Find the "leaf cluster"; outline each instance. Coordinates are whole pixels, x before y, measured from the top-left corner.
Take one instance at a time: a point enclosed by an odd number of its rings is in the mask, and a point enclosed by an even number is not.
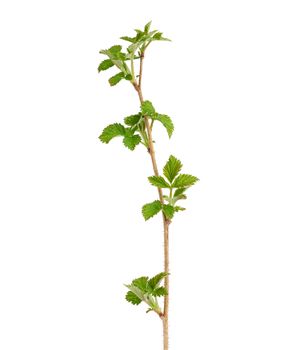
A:
[[[185,210],[185,208],[175,204],[180,200],[186,199],[185,191],[191,186],[195,184],[199,179],[193,175],[185,174],[179,174],[182,168],[182,164],[180,160],[171,155],[168,160],[163,169],[163,176],[152,176],[148,177],[149,182],[154,186],[160,188],[169,190],[169,194],[162,196],[168,204],[163,204],[158,200],[145,204],[142,208],[142,213],[145,220],[149,219],[157,214],[158,214],[161,210],[167,219],[171,220],[176,212]]]
[[[98,71],[99,73],[114,67],[118,68],[119,72],[111,77],[109,80],[110,85],[113,86],[117,84],[122,80],[127,80],[133,83],[135,82],[134,65],[134,61],[140,58],[144,53],[149,44],[154,41],[171,41],[168,39],[163,37],[162,33],[156,30],[150,30],[151,22],[150,22],[145,25],[144,30],[135,29],[136,35],[133,37],[126,36],[122,36],[121,39],[131,44],[125,49],[120,45],[115,45],[105,50],[101,50],[100,53],[108,57],[100,63],[98,67]],[[130,61],[131,65],[129,67],[126,61]]]
[[[102,132],[99,138],[103,143],[109,143],[112,139],[116,137],[121,136],[123,137],[123,143],[128,149],[132,150],[136,149],[135,148],[142,140],[139,134],[135,133],[136,130],[132,128],[126,127],[119,123],[115,123],[115,124],[108,125]]]
[[[122,51],[122,46],[120,45],[115,45],[106,50],[101,50],[100,53],[106,55],[108,58],[104,60],[99,64],[98,68],[98,72],[104,71],[114,66],[116,66],[120,71],[120,72],[111,77],[109,80],[110,85],[113,86],[120,82],[123,79],[130,80],[131,82],[132,78],[131,70],[128,66],[126,62],[129,58],[128,58],[126,53]]]
[[[147,148],[149,148],[148,134],[146,129],[144,117],[151,120],[150,128],[152,129],[154,120],[158,120],[166,129],[170,138],[174,130],[174,126],[172,121],[170,117],[166,115],[157,113],[153,105],[150,101],[144,101],[141,105],[140,112],[136,114],[128,116],[124,118],[124,125],[119,123],[115,123],[107,126],[102,132],[99,138],[103,143],[108,143],[114,138],[119,136],[123,136],[123,144],[131,150],[134,150],[137,145],[141,143]]]
[[[144,30],[136,29],[135,30],[136,34],[134,37],[124,36],[120,39],[130,42],[130,44],[126,50],[130,53],[134,53],[138,51],[140,55],[144,52],[151,42],[156,41],[170,41],[170,39],[163,37],[163,33],[159,32],[158,30],[154,30],[150,31],[151,23],[151,21],[145,25]]]
[[[151,278],[144,276],[138,278],[133,280],[131,284],[125,285],[129,290],[126,295],[126,300],[134,305],[138,305],[143,302],[149,306],[147,312],[154,311],[161,316],[161,309],[158,302],[158,297],[162,297],[168,294],[168,293],[165,287],[160,285],[162,281],[168,274],[164,272],[162,272]]]

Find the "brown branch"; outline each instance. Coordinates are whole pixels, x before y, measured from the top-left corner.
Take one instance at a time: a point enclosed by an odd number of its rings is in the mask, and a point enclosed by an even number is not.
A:
[[[164,271],[167,275],[164,281],[164,285],[168,293],[168,294],[164,296],[164,309],[163,313],[159,315],[162,320],[163,326],[163,350],[169,350],[168,323],[169,300],[169,234],[169,230],[170,220],[167,219],[163,213],[162,217],[163,219],[164,241]],[[152,134],[152,122],[150,126],[148,117],[144,116],[145,125],[149,143],[148,150],[150,155],[155,176],[159,176],[158,168],[156,160],[155,152]],[[139,79],[138,84],[134,81],[133,85],[138,94],[141,105],[144,101],[141,85],[142,81],[143,67],[144,52],[140,55],[140,60]],[[161,203],[164,204],[164,200],[163,193],[161,188],[157,188],[159,197]]]

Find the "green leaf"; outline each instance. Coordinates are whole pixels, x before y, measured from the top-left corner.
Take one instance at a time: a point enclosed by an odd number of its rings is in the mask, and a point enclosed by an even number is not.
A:
[[[169,138],[171,137],[174,130],[174,125],[170,117],[166,115],[162,114],[156,114],[150,116],[154,120],[160,121],[166,129],[168,134]]]
[[[105,128],[99,137],[100,140],[104,143],[109,143],[112,138],[119,136],[124,136],[125,134],[125,130],[124,126],[118,123],[117,123],[109,125]]]
[[[175,206],[174,209],[175,212],[183,211],[187,209],[186,208],[178,206]]]
[[[185,188],[181,187],[181,188],[176,189],[173,196],[176,197],[180,196],[181,195],[185,192],[187,188]]]
[[[159,188],[170,188],[170,186],[162,176],[151,176],[149,177],[148,178],[149,182],[154,186],[158,187]]]
[[[137,145],[141,142],[141,137],[138,135],[134,135],[130,136],[125,136],[123,140],[124,145],[131,150],[134,150]]]
[[[125,78],[125,74],[122,72],[119,73],[113,76],[109,79],[109,83],[112,87],[113,86],[117,84],[123,79]]]
[[[149,34],[147,33],[149,32],[152,21],[149,22],[145,25],[144,30],[145,34]]]
[[[151,278],[148,282],[149,287],[153,290],[158,287],[159,287],[159,285],[164,278],[169,274],[165,272],[162,272],[158,274]]]
[[[174,208],[173,206],[168,204],[164,204],[163,207],[163,212],[165,215],[167,219],[172,219],[174,215]]]
[[[178,174],[180,171],[182,167],[182,164],[180,160],[171,155],[168,160],[163,169],[163,173],[164,175],[168,180],[171,183]]]
[[[132,75],[130,73],[125,76],[125,80],[131,81],[132,79]]]
[[[158,297],[168,295],[168,292],[166,288],[162,286],[158,288],[153,291],[152,294],[153,296],[157,296]]]
[[[153,37],[154,39],[159,40],[161,39],[162,35],[162,34],[163,33],[160,32],[156,33]]]
[[[173,196],[172,204],[175,204],[178,200],[182,200],[187,199],[187,196],[185,194],[181,194],[181,195],[174,197]]]
[[[136,37],[136,41],[140,40],[144,35],[145,33],[139,29],[137,29],[133,30],[137,33]]]
[[[187,199],[187,196],[183,193],[185,192],[187,188],[182,188],[184,187],[180,188],[179,188],[174,192],[172,204],[175,204],[178,200]]]
[[[171,200],[169,196],[167,195],[163,195],[163,198],[167,201],[169,202]]]
[[[135,287],[139,288],[141,291],[146,292],[147,290],[148,279],[150,279],[146,276],[143,276],[139,278],[133,280],[132,283]]]
[[[137,115],[132,115],[125,117],[124,121],[126,125],[130,126],[134,126],[134,125],[138,124],[139,120],[140,122],[141,116],[140,114],[135,114]]]
[[[100,64],[98,68],[98,72],[104,71],[114,66],[114,64],[111,59],[105,59],[107,60],[103,60]]]
[[[100,53],[103,54],[107,55],[110,59],[121,59],[125,57],[125,54],[121,52],[122,47],[119,45],[115,45],[106,50],[100,50]]]
[[[180,174],[175,180],[172,186],[172,187],[176,188],[187,187],[194,185],[199,179],[196,177],[191,175],[185,174]]]
[[[153,105],[150,101],[146,100],[148,101],[144,101],[141,105],[141,109],[142,115],[147,116],[153,116],[155,113],[155,109]]]
[[[113,54],[117,54],[117,53],[121,52],[122,48],[122,46],[120,45],[115,45],[108,49],[109,52]]]
[[[120,39],[133,43],[135,43],[135,38],[130,37],[126,36],[121,37]]]
[[[142,208],[142,213],[145,220],[147,220],[149,219],[160,212],[162,208],[162,205],[160,201],[158,200],[155,201],[147,204],[145,204]]]
[[[167,41],[171,41],[170,39],[166,38],[165,39],[162,35],[164,34],[160,32],[158,32],[155,34],[154,35],[152,39],[153,40]]]
[[[142,301],[138,296],[131,291],[128,291],[125,298],[126,298],[126,300],[134,305],[139,305]]]

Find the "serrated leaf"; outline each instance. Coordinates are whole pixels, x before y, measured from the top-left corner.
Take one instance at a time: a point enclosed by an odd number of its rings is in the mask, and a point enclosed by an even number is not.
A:
[[[134,135],[130,136],[125,136],[123,140],[124,145],[131,150],[134,150],[137,145],[141,142],[141,137],[138,135]]]
[[[162,176],[152,176],[148,177],[149,182],[154,186],[161,188],[170,188],[170,186]]]
[[[149,279],[148,284],[152,290],[153,290],[158,287],[161,282],[168,274],[169,273],[163,272],[162,272]]]
[[[145,204],[142,208],[142,213],[145,220],[147,220],[149,219],[160,212],[162,208],[162,205],[160,201],[158,200],[155,201],[150,203]]]
[[[110,85],[113,86],[117,84],[123,79],[125,78],[125,74],[122,72],[119,73],[113,76],[108,80]]]
[[[186,208],[178,206],[175,206],[174,209],[175,212],[183,211],[187,209]]]
[[[133,285],[141,290],[141,291],[146,292],[147,290],[148,279],[150,279],[146,276],[142,276],[142,277],[135,279],[132,281],[132,285]]]
[[[134,126],[134,125],[138,124],[139,120],[140,122],[141,116],[140,114],[135,114],[137,115],[132,115],[125,117],[124,121],[126,125],[130,126]]]
[[[119,136],[124,136],[125,134],[125,127],[122,125],[118,123],[117,123],[109,125],[105,128],[99,137],[100,140],[104,143],[109,143],[112,138]]]
[[[131,291],[128,291],[125,298],[126,298],[126,300],[134,305],[139,305],[142,301],[138,296]]]
[[[167,219],[172,219],[174,215],[174,208],[173,206],[168,204],[164,204],[162,210],[163,208],[163,213],[164,213]]]
[[[153,116],[155,113],[155,109],[153,105],[150,101],[147,100],[145,101],[141,104],[141,109],[142,115],[147,116]]]
[[[164,175],[168,180],[171,183],[178,174],[180,171],[182,167],[182,164],[180,160],[171,155],[168,160],[163,169],[163,173]]]
[[[162,286],[158,288],[153,291],[152,294],[153,296],[157,296],[158,297],[168,295],[168,292],[166,288]]]
[[[194,185],[199,179],[196,177],[192,175],[184,174],[180,174],[174,181],[172,187],[176,188],[187,187]]]
[[[105,59],[107,60],[103,60],[100,64],[98,68],[98,72],[104,71],[114,66],[114,64],[111,59]]]
[[[168,134],[169,138],[171,137],[174,130],[174,125],[170,117],[166,115],[162,114],[157,114],[157,113],[153,115],[150,117],[154,120],[160,121],[166,129]]]

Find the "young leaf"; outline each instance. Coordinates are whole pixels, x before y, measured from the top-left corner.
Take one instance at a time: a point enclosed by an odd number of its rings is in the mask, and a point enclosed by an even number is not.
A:
[[[135,287],[139,288],[141,291],[146,292],[147,292],[147,288],[148,280],[149,278],[146,276],[144,276],[133,280],[132,283]]]
[[[181,188],[176,189],[173,196],[176,197],[180,196],[181,195],[185,193],[183,192],[185,192],[187,188],[185,188],[181,187]]]
[[[167,195],[163,195],[163,198],[168,202],[171,200],[169,196]]]
[[[122,48],[122,46],[120,45],[115,45],[108,49],[108,51],[112,54],[116,54],[120,52],[121,52]]]
[[[172,187],[176,188],[187,187],[194,185],[199,179],[196,177],[191,175],[185,174],[180,174],[175,180],[172,186]]]
[[[152,294],[153,296],[157,296],[158,297],[168,295],[168,292],[166,288],[162,286],[158,288],[153,291]]]
[[[121,37],[120,39],[133,43],[135,43],[135,38],[130,37],[126,36]]]
[[[158,200],[155,201],[147,204],[145,204],[142,208],[142,213],[145,220],[147,220],[149,219],[160,212],[162,208],[162,205],[160,201]]]
[[[149,22],[145,25],[144,30],[145,34],[148,34],[149,32],[152,21]]]
[[[138,124],[139,120],[140,122],[141,116],[140,114],[135,114],[137,115],[133,115],[125,117],[124,121],[126,125],[130,126],[134,126],[134,125]]]
[[[132,80],[132,76],[129,72],[129,74],[125,75],[124,79],[125,77],[125,80],[131,81]]]
[[[170,188],[170,186],[162,176],[152,176],[148,177],[149,182],[154,186],[161,188]]]
[[[172,219],[174,215],[174,208],[173,206],[168,204],[164,204],[162,210],[163,208],[163,213],[164,213],[167,219]]]
[[[153,290],[158,287],[161,282],[168,274],[169,273],[162,272],[158,274],[151,278],[148,282],[149,287]]]
[[[138,296],[131,291],[128,291],[125,298],[126,298],[126,300],[134,305],[139,305],[142,301]]]
[[[171,137],[174,130],[174,126],[172,121],[170,117],[166,115],[160,114],[155,114],[150,117],[154,120],[157,120],[161,122],[166,129],[168,134],[169,138]]]
[[[124,145],[131,150],[134,150],[137,145],[141,142],[141,137],[138,135],[134,135],[130,136],[125,136],[123,140]]]
[[[155,113],[155,109],[151,102],[147,100],[142,103],[141,108],[142,115],[147,116],[153,116]]]
[[[174,192],[172,204],[175,204],[178,200],[187,199],[187,197],[184,193],[187,188],[182,188],[184,187],[180,188],[179,188]]]
[[[125,74],[122,72],[119,73],[113,76],[109,79],[109,83],[112,87],[113,86],[117,84],[123,79],[125,78]]]
[[[107,60],[103,60],[100,64],[98,68],[98,72],[104,71],[114,66],[114,64],[111,59],[105,59]]]
[[[109,125],[105,128],[99,137],[100,140],[104,143],[109,143],[112,138],[119,136],[124,136],[125,134],[125,130],[124,126],[118,123],[117,123]]]
[[[187,209],[186,208],[178,206],[175,206],[174,209],[175,212],[183,211]]]
[[[172,41],[170,39],[166,38],[165,38],[161,35],[164,33],[158,32],[153,36],[152,40],[168,41]]]
[[[171,155],[168,160],[163,169],[163,172],[164,176],[169,180],[170,184],[178,174],[180,171],[182,167],[182,164],[180,160]]]

